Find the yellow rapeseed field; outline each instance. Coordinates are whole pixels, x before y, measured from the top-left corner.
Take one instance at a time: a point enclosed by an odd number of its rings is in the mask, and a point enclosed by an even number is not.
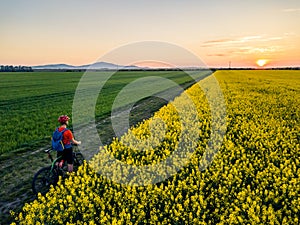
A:
[[[181,138],[188,140],[186,136],[180,134],[183,129],[182,114],[177,113],[175,105],[185,106],[188,96],[195,103],[198,121],[186,121],[193,124],[189,127],[198,134],[197,142],[191,144],[196,151],[190,153],[189,161],[175,174],[160,182],[143,186],[116,183],[107,177],[112,168],[118,172],[118,165],[103,165],[101,154],[94,157],[89,164],[85,163],[78,171],[67,179],[61,181],[44,196],[39,195],[38,199],[25,205],[20,213],[12,213],[15,219],[15,224],[175,224],[299,224],[300,206],[300,125],[299,121],[300,111],[300,72],[284,70],[253,70],[249,71],[218,71],[214,73],[223,92],[227,110],[226,117],[227,130],[222,146],[207,169],[199,171],[199,163],[211,133],[210,108],[205,95],[197,84],[186,90],[186,94],[176,98],[173,103],[162,108],[151,118],[130,129],[122,138],[114,140],[109,146],[105,146],[100,150],[131,166],[142,166],[156,164],[168,158],[178,147]],[[187,105],[182,110],[189,116],[190,109]],[[151,129],[155,129],[156,136],[150,136]],[[123,174],[130,175],[130,171],[122,171]],[[100,175],[95,171],[101,171],[105,175]],[[162,174],[166,168],[160,167]]]

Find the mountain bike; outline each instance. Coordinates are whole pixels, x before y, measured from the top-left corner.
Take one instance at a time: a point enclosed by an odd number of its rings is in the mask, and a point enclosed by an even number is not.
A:
[[[44,151],[44,152],[48,154],[48,158],[50,159],[51,163],[51,165],[46,167],[41,168],[34,176],[32,183],[32,189],[35,195],[36,194],[40,193],[43,195],[48,192],[52,184],[54,186],[56,185],[58,181],[60,176],[64,179],[67,175],[67,162],[63,162],[62,166],[60,166],[60,162],[62,161],[62,156],[59,157],[54,159],[53,158],[51,154],[52,149],[48,149]],[[79,150],[77,150],[73,152],[74,161],[73,164],[73,171],[77,171],[78,167],[83,164],[84,158],[82,154]]]

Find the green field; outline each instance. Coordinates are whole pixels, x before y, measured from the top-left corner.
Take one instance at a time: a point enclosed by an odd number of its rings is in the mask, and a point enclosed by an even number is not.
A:
[[[17,151],[24,151],[41,146],[49,142],[53,130],[57,124],[57,117],[62,114],[72,115],[72,105],[75,91],[79,81],[83,74],[79,72],[33,72],[31,73],[0,73],[0,108],[1,118],[0,125],[1,129],[0,150],[0,155],[6,152]],[[110,114],[112,104],[114,99],[122,88],[129,83],[141,77],[153,76],[157,76],[169,79],[185,87],[191,85],[194,81],[184,73],[179,71],[120,71],[111,77],[104,86],[99,96],[95,113],[95,117],[99,120],[106,118]],[[205,73],[200,73],[199,77],[203,77]],[[99,77],[103,72],[99,72]]]

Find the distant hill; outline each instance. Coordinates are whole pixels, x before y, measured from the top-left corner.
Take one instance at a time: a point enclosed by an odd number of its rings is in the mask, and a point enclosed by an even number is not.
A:
[[[42,65],[32,66],[32,69],[41,69],[52,70],[50,69],[57,70],[85,70],[89,69],[96,70],[105,70],[105,69],[109,70],[128,69],[143,69],[142,67],[138,67],[133,65],[127,66],[120,65],[104,62],[96,62],[96,63],[78,66],[76,66],[65,64],[52,64]]]

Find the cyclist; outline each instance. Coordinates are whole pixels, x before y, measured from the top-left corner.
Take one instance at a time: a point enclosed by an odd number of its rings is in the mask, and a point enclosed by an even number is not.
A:
[[[57,154],[57,158],[58,157],[62,156],[62,159],[66,161],[68,165],[68,172],[73,172],[73,160],[74,162],[73,156],[73,152],[72,143],[78,145],[82,144],[81,143],[81,141],[79,141],[75,140],[71,131],[71,130],[65,128],[67,128],[69,121],[70,118],[66,115],[61,115],[58,119],[58,121],[61,125],[58,129],[59,132],[61,132],[65,129],[66,129],[65,132],[63,134],[63,138],[64,150],[60,152],[58,150]]]

